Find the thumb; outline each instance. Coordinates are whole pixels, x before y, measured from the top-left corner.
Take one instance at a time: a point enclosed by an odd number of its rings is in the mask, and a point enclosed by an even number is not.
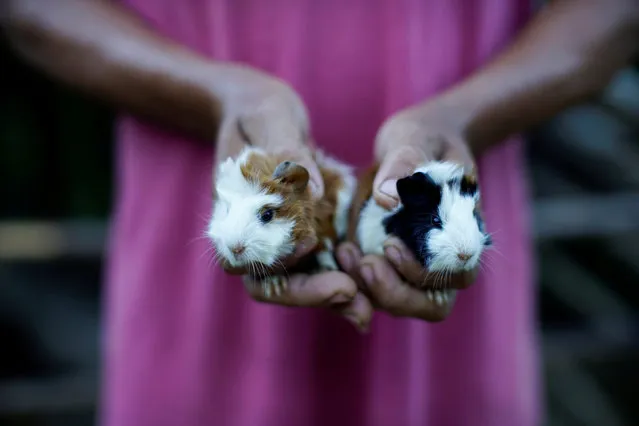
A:
[[[314,198],[319,199],[323,196],[325,188],[324,187],[324,183],[318,166],[310,150],[306,147],[302,147],[291,154],[295,157],[294,159],[297,163],[306,168],[309,174],[309,187]]]
[[[293,161],[306,168],[309,174],[309,184],[313,197],[322,198],[324,191],[324,186],[321,174],[308,143],[308,130],[300,127],[294,123],[283,121],[262,121],[255,118],[243,120],[240,127],[243,138],[246,143],[264,148],[267,152],[284,155]]]
[[[373,182],[373,196],[376,202],[381,206],[389,210],[393,208],[398,204],[399,200],[396,187],[397,180],[411,174],[420,165],[433,159],[427,151],[411,145],[405,145],[389,151],[383,159]]]
[[[475,165],[472,153],[467,144],[463,140],[452,141],[446,145],[443,149],[440,160],[443,161],[447,161],[461,165],[466,172],[475,173]]]
[[[320,199],[324,193],[324,184],[320,170],[310,148],[303,144],[291,144],[290,147],[283,146],[278,149],[271,149],[270,152],[296,163],[305,168],[309,174],[309,184],[312,196],[316,199]]]

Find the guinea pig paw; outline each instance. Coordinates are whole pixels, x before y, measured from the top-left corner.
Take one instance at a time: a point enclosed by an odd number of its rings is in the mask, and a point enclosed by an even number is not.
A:
[[[426,292],[427,296],[430,301],[434,301],[438,306],[443,306],[444,304],[449,302],[450,296],[449,292],[445,290],[427,290]]]
[[[275,275],[264,279],[261,282],[265,298],[270,298],[273,293],[279,297],[286,289],[287,285],[287,281],[285,277]]]

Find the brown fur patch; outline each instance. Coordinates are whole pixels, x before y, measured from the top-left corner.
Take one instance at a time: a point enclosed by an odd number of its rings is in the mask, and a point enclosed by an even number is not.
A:
[[[357,242],[356,233],[362,207],[372,196],[373,192],[373,182],[379,168],[379,164],[375,163],[364,170],[359,174],[357,188],[349,212],[349,219],[347,235],[347,241]]]
[[[474,184],[476,185],[478,182],[475,174],[464,174],[462,178],[462,181],[467,184],[473,185]]]
[[[344,184],[342,176],[337,172],[331,169],[325,168],[320,166],[320,171],[324,184],[324,197],[316,203],[316,227],[318,235],[320,239],[320,245],[323,249],[323,239],[327,238],[334,243],[337,241],[338,237],[334,224],[338,199],[338,193],[342,188]]]
[[[283,200],[283,204],[275,209],[275,218],[294,220],[295,224],[293,231],[293,241],[296,243],[307,237],[311,237],[315,235],[315,230],[313,224],[314,209],[309,187],[301,192],[295,190],[293,186],[280,182],[272,177],[273,173],[278,165],[287,159],[274,155],[264,155],[260,153],[251,153],[248,157],[246,163],[241,166],[241,173],[247,180],[256,183],[268,194],[278,194],[282,196]]]
[[[275,218],[294,220],[293,237],[293,242],[297,243],[308,237],[317,237],[318,241],[317,251],[324,249],[324,239],[329,238],[334,244],[337,239],[337,234],[333,224],[335,215],[339,190],[343,187],[342,176],[331,169],[320,167],[320,171],[324,181],[325,189],[324,198],[313,202],[309,186],[301,192],[295,190],[294,186],[279,181],[272,176],[277,166],[288,159],[283,156],[253,153],[248,156],[247,161],[241,168],[242,175],[248,180],[257,183],[268,194],[280,194],[284,201],[282,205],[275,209]]]

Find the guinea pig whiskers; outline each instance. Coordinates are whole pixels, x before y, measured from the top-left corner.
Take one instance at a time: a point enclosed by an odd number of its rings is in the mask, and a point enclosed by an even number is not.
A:
[[[256,254],[254,248],[249,248],[245,253],[245,257],[247,266],[251,275],[255,277],[261,276],[262,268],[262,264],[258,261],[259,257]]]
[[[486,271],[493,273],[494,271],[492,264],[491,264],[486,260],[488,259],[481,259],[479,263],[479,269],[481,272]]]
[[[204,235],[196,237],[195,237],[186,243],[185,246],[186,247],[190,246],[192,244],[201,240],[208,240],[208,236]]]
[[[284,264],[280,259],[277,259],[276,262],[276,264],[280,266],[282,269],[288,280],[290,277],[285,265]]]
[[[420,285],[421,288],[426,287],[427,283],[431,280],[431,278],[435,280],[437,279],[438,272],[435,272],[431,274],[427,274]]]
[[[217,254],[214,248],[215,247],[209,246],[207,249],[202,252],[198,258],[198,263],[205,256],[207,256],[208,260],[207,267],[211,269],[213,262],[214,264],[216,254]]]
[[[431,274],[433,274],[431,287],[433,288],[437,288],[440,280],[443,279],[443,271],[436,271]]]
[[[250,276],[256,278],[260,276],[258,273],[258,264],[252,260],[250,260],[247,262],[247,266],[249,271]]]
[[[259,276],[262,280],[270,278],[270,274],[268,272],[267,268],[260,262],[255,262],[256,274],[256,276]]]
[[[213,247],[212,254],[213,254],[209,260],[208,267],[211,268],[214,266],[218,265],[222,259],[222,255],[216,250]],[[210,253],[210,251],[208,251],[204,253]]]
[[[491,246],[487,247],[485,251],[489,253],[493,253],[497,254],[503,258],[507,258],[506,257],[497,246],[498,245],[494,244],[494,240],[493,239],[493,243]],[[492,238],[492,233],[491,236]]]
[[[214,246],[211,245],[206,248],[203,252],[198,259],[199,261],[202,257],[207,256],[211,257],[210,258],[209,263],[209,267],[210,265],[211,260],[215,261],[218,255],[217,251],[216,251]]]
[[[479,263],[482,268],[488,269],[488,271],[493,272],[494,272],[494,267],[493,260],[494,260],[491,256],[491,252],[487,251],[485,256],[481,259]]]
[[[447,285],[446,285],[448,280],[450,276],[450,271],[447,269],[445,269],[440,272],[439,277],[440,278],[436,283],[435,289],[445,289]]]
[[[445,268],[447,269],[438,270],[433,273],[434,275],[433,280],[434,282],[432,286],[435,289],[446,289],[448,283],[453,273],[452,268]]]

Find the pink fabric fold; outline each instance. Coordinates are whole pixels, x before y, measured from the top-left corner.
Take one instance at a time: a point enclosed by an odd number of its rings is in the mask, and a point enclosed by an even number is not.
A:
[[[452,317],[436,325],[377,313],[368,336],[358,335],[351,325],[327,312],[262,305],[249,300],[240,282],[212,265],[209,244],[201,237],[210,209],[212,149],[148,126],[129,117],[120,117],[117,135],[117,195],[107,273],[104,384],[100,423],[104,426],[314,426],[530,426],[539,424],[540,414],[533,278],[522,142],[513,138],[479,159],[486,220],[497,247],[475,286],[460,294]],[[489,59],[508,43],[528,17],[528,1],[492,0],[126,0],[129,5],[163,33],[213,58],[245,62],[285,78],[301,94],[309,109],[317,143],[336,156],[360,166],[370,163],[375,133],[389,113],[437,94]]]

